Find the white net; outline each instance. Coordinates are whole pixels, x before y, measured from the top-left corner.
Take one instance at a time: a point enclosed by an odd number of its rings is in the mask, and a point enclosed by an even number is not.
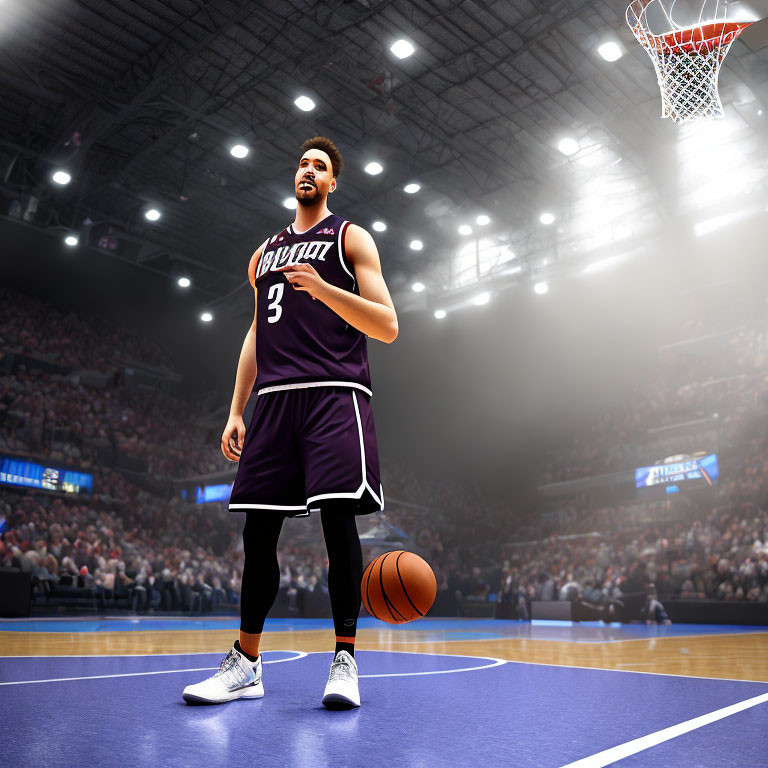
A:
[[[722,21],[697,24],[684,28],[674,28],[665,34],[654,34],[650,31],[646,16],[649,0],[634,0],[627,9],[627,21],[634,35],[648,53],[654,65],[662,98],[662,118],[670,118],[678,124],[693,120],[723,116],[723,109],[718,90],[718,79],[721,66],[733,42],[749,22],[732,22]]]
[[[677,124],[696,119],[723,116],[723,109],[718,90],[718,78],[720,66],[728,51],[730,43],[700,52],[677,50],[672,46],[652,47],[646,48],[654,64],[662,97],[662,117],[669,117]]]

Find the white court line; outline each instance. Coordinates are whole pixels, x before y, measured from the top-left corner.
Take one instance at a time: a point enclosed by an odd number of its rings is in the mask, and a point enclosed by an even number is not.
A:
[[[768,684],[767,680],[755,680],[739,678],[730,678],[714,677],[623,669],[583,666],[506,659],[504,663],[511,664],[553,667],[557,668],[645,675],[726,682],[758,684]],[[0,655],[0,659],[33,658],[119,658],[167,656],[215,655],[223,652],[219,651],[152,654],[106,654],[96,655],[92,654],[70,655]],[[474,656],[461,654],[423,653],[419,651],[404,651],[392,649],[371,649],[357,648],[358,651],[367,652],[397,653],[466,658],[490,659],[494,657]],[[333,653],[329,651],[303,652],[292,650],[283,650],[265,651],[265,653],[297,653],[310,654]],[[280,661],[289,661],[293,658]],[[275,661],[264,663],[277,663]]]
[[[590,645],[615,644],[637,642],[647,642],[674,639],[684,639],[689,640],[703,637],[707,638],[736,636],[747,637],[766,635],[768,632],[760,631],[741,632],[705,633],[686,635],[651,636],[643,638],[602,639],[580,639],[548,637],[536,637],[532,635],[498,635],[491,637],[458,639],[452,640],[449,635],[439,640],[413,640],[391,641],[399,644],[439,642],[465,642],[469,643],[494,642],[513,640],[544,642],[554,642],[569,643],[579,645]]]
[[[491,657],[483,657],[492,661],[492,663],[475,667],[441,670],[415,672],[393,673],[371,674],[362,674],[358,676],[361,678],[376,678],[391,677],[412,676],[427,675],[444,674],[475,671],[494,667],[506,664],[506,660],[500,659],[495,659]]]
[[[483,641],[490,642],[495,641],[499,638],[493,637],[487,637],[489,638],[484,638],[461,640],[456,640],[446,639],[437,641],[433,639],[421,640],[395,640],[387,639],[385,643],[395,645],[418,645],[434,643],[438,642],[442,643],[447,642],[479,642]],[[360,640],[361,643],[371,641]],[[442,655],[453,655],[451,654],[439,654]],[[419,651],[414,651],[414,653],[419,653]]]
[[[37,654],[29,655],[0,655],[0,659],[25,658],[25,659],[36,658],[128,658],[174,656],[213,655],[225,655],[221,649],[204,652],[178,652],[156,653],[134,654],[85,654],[63,655],[56,654],[46,655]],[[299,651],[293,650],[271,650],[264,653],[300,653]]]
[[[33,680],[20,681],[0,682],[0,686],[58,682],[88,680],[142,676],[185,672],[208,671],[217,668],[215,667],[210,667],[206,668],[197,668],[174,670],[166,670],[142,672],[117,674],[74,677]]]
[[[1,618],[0,623],[51,622],[59,623],[68,622],[89,622],[122,621],[136,623],[143,621],[173,621],[190,622],[213,621],[238,621],[238,616],[187,617],[181,616],[144,616],[140,617],[134,616],[103,616],[61,617],[33,617],[11,618]]]
[[[762,680],[749,680],[733,678],[708,677],[682,674],[640,671],[634,670],[583,666],[507,659],[505,664],[512,664],[534,666],[542,666],[566,669],[575,669],[591,671],[612,672],[627,674],[645,675],[726,682],[732,682],[768,685],[768,681]],[[421,654],[417,651],[405,651],[390,649],[366,649],[360,648],[359,651],[366,652],[372,652],[414,654]],[[432,652],[424,655],[469,658],[488,659],[492,657],[451,654],[442,654]],[[316,652],[310,654],[331,652]]]
[[[517,664],[533,666],[542,666],[593,671],[612,672],[626,674],[646,675],[690,679],[704,680],[724,682],[732,682],[768,685],[768,681],[762,680],[751,680],[731,678],[710,677],[682,674],[654,672],[624,669],[594,667],[538,662],[533,662],[518,660],[507,660],[507,664]]]
[[[34,680],[18,681],[0,682],[0,686],[57,682],[117,678],[188,672],[207,671],[218,669],[218,667],[208,667],[204,668],[198,668],[167,670],[163,670],[140,672],[85,676]],[[278,659],[270,661],[264,660],[263,664],[272,664],[298,660],[307,656],[307,652],[296,651],[292,651],[298,655],[285,659]],[[112,658],[131,658],[123,656],[116,656]],[[40,658],[55,658],[53,657],[37,657]],[[19,657],[22,658],[34,658],[32,657]]]
[[[494,637],[453,640],[445,638],[439,642],[491,642],[501,640],[534,640],[542,642],[568,642],[576,644],[612,644],[677,639],[693,639],[701,637],[718,637],[764,635],[768,632],[761,630],[753,631],[709,632],[690,634],[677,634],[611,639],[601,639],[547,638],[524,635],[515,636],[501,635]],[[209,622],[220,623],[237,622],[237,617],[232,618],[224,616],[205,618],[189,618],[168,616],[164,617],[129,617],[110,616],[106,617],[48,617],[4,618],[0,623],[47,622],[63,623],[120,621],[133,623],[146,622],[161,622],[185,621],[195,623]],[[421,643],[435,642],[432,640],[400,640],[396,644]],[[99,634],[125,631],[118,629],[98,630]],[[459,628],[448,632],[467,632],[478,631],[467,628]],[[152,630],[173,632],[184,631],[200,631],[194,627],[188,630]],[[274,628],[271,632],[284,632],[289,630]],[[39,632],[39,634],[59,634],[56,632]],[[359,629],[374,629],[374,627],[359,627]],[[411,631],[436,631],[424,629]],[[4,630],[0,629],[0,633],[14,630]],[[456,623],[464,620],[456,618]],[[446,621],[441,618],[434,621]],[[567,622],[571,627],[574,622]]]
[[[680,635],[667,635],[651,636],[644,638],[627,638],[609,641],[597,641],[602,642],[624,643],[629,642],[644,642],[674,639],[684,639],[688,640],[703,637],[709,638],[716,637],[746,636],[748,637],[764,635],[768,633],[763,630],[755,630],[757,631],[725,632],[710,632]]]
[[[446,674],[458,672],[466,672],[490,668],[506,664],[507,660],[499,659],[492,657],[486,657],[468,656],[456,654],[423,653],[382,649],[372,649],[368,650],[360,649],[358,650],[363,653],[395,653],[426,656],[437,656],[451,658],[473,658],[490,661],[493,663],[467,668],[463,668],[444,670],[438,670],[415,672],[370,674],[360,674],[358,678],[374,678]],[[334,653],[330,651],[315,652],[308,652],[314,654]]]
[[[659,744],[679,736],[768,701],[768,693],[766,693],[667,728],[600,752],[593,755],[568,764],[561,768],[601,768],[612,765],[617,761],[648,749]]]
[[[214,670],[218,667],[208,667],[206,668],[198,668],[111,674],[35,680],[0,682],[0,686],[43,683],[130,677],[163,674]],[[478,657],[447,654],[413,654],[411,655],[442,656],[456,658],[477,658],[481,660],[491,661],[493,663],[467,668],[413,672],[371,674],[358,676],[362,678],[376,678],[444,674],[473,671],[490,668],[506,664],[506,660],[489,657]],[[285,659],[278,659],[270,661],[265,660],[263,664],[271,664],[298,660],[312,654],[331,653],[333,652],[313,652],[291,651],[298,655]],[[394,653],[407,653],[409,652],[378,650],[372,650],[371,652]],[[14,657],[18,658],[64,658],[62,657]],[[110,658],[131,658],[128,656],[114,656]],[[80,658],[93,658],[91,657],[76,657]],[[171,655],[169,654],[156,654],[160,655]]]

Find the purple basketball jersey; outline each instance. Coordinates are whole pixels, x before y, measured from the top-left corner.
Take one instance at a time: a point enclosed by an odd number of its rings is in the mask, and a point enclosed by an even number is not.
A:
[[[282,272],[274,271],[280,266],[310,263],[323,279],[330,284],[359,295],[354,269],[344,252],[344,239],[349,222],[336,215],[332,214],[305,232],[296,233],[291,225],[265,242],[256,268],[257,308],[256,354],[257,374],[253,390],[259,394],[303,385],[322,384],[353,387],[372,395],[367,349],[367,336],[344,320],[319,299],[313,300],[308,292],[294,289]]]

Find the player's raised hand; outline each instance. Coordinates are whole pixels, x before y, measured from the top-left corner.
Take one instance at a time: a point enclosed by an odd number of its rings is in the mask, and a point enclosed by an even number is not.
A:
[[[242,416],[230,415],[229,419],[222,436],[221,443],[222,453],[228,461],[235,462],[239,461],[246,431]]]
[[[301,264],[289,265],[278,267],[275,271],[284,271],[286,278],[295,290],[305,291],[309,293],[313,300],[318,298],[322,293],[323,290],[328,284],[319,274],[313,266],[307,263],[299,263]]]

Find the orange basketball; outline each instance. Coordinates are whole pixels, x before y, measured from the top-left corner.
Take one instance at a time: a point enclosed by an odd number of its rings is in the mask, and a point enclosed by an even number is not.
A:
[[[373,617],[392,624],[401,624],[423,617],[430,609],[434,601],[437,589],[435,576],[429,564],[416,554],[405,551],[393,551],[382,554],[371,562],[365,570],[361,585],[362,600],[367,611]]]

